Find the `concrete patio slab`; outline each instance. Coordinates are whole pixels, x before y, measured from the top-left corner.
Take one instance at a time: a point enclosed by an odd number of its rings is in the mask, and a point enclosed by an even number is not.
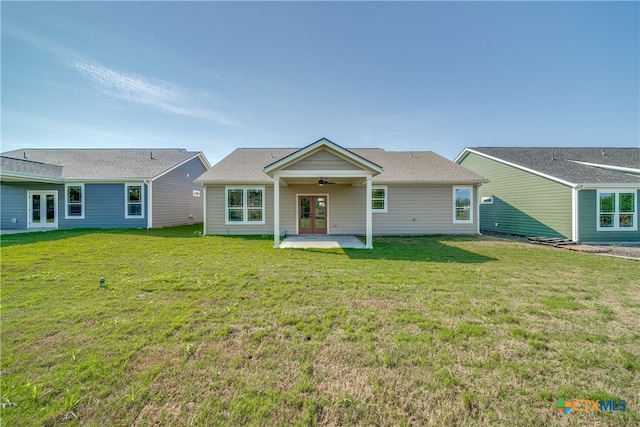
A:
[[[353,235],[292,235],[286,237],[280,244],[280,248],[365,248],[365,244]]]

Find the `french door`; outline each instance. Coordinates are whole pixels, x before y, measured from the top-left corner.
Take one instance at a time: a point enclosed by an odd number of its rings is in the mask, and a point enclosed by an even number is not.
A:
[[[28,214],[27,228],[57,228],[58,223],[57,214],[57,191],[28,191],[28,203],[27,216]]]
[[[327,196],[298,196],[298,234],[327,234]]]

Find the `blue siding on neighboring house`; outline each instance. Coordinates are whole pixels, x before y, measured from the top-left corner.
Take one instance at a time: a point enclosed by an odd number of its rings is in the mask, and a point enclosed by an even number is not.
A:
[[[85,184],[85,219],[64,219],[64,210],[59,222],[61,228],[146,228],[148,216],[148,190],[146,185],[144,192],[144,218],[141,219],[125,218],[125,183],[107,183],[105,184]]]
[[[64,185],[41,183],[2,182],[0,185],[0,229],[6,230],[23,229],[27,229],[27,207],[28,203],[27,194],[28,191],[58,191],[58,218],[60,218],[60,213],[63,213],[61,201],[64,201]],[[13,218],[17,221],[15,223],[11,222]]]
[[[628,231],[597,231],[597,190],[581,190],[579,193],[579,240],[582,242],[596,243],[597,242],[617,242],[640,243],[640,230]],[[637,197],[640,198],[640,191],[637,191]]]
[[[65,185],[61,184],[27,183],[16,183],[2,182],[1,187],[1,200],[2,206],[0,218],[0,229],[27,229],[27,191],[57,190],[58,194],[57,212],[58,228],[62,229],[75,228],[146,228],[148,219],[148,189],[145,184],[144,199],[144,219],[131,219],[125,218],[125,183],[118,183],[84,184],[85,212],[84,219],[65,219],[66,208]],[[11,222],[14,217],[17,223]]]

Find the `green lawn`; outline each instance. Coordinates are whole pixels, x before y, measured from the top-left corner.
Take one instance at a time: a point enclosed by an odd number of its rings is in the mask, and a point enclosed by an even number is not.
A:
[[[431,425],[539,425],[640,425],[640,263],[485,237],[377,238],[373,250],[275,250],[269,237],[199,237],[198,227],[178,227],[164,230],[62,231],[2,236],[1,343],[1,417],[5,426],[80,425],[86,426],[274,425],[372,426]],[[559,399],[626,400],[626,412],[572,412],[565,416],[555,408]]]

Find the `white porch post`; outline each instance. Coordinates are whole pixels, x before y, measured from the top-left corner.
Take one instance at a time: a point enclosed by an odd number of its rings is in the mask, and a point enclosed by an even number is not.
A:
[[[366,201],[366,249],[373,249],[372,242],[372,177],[368,176],[366,180],[366,190],[367,194],[365,199]]]
[[[573,241],[578,242],[579,240],[579,193],[582,187],[583,186],[579,185],[572,188],[572,239]]]
[[[280,229],[279,222],[279,216],[280,218],[279,209],[280,200],[279,189],[279,177],[277,174],[274,178],[274,199],[273,203],[274,209],[274,217],[273,221],[274,225],[274,248],[279,248],[279,227]]]

